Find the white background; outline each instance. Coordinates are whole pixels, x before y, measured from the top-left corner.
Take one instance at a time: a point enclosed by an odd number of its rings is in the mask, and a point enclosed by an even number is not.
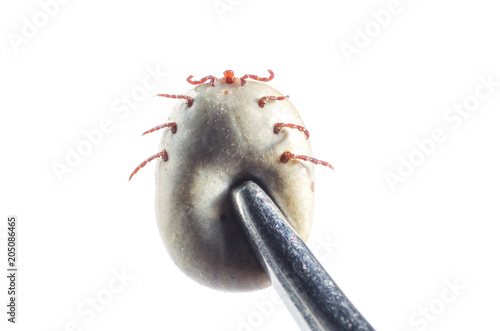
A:
[[[201,287],[175,268],[161,242],[154,217],[154,164],[146,167],[129,183],[128,176],[140,161],[157,152],[160,133],[140,138],[141,132],[164,122],[174,101],[150,96],[159,93],[182,93],[191,87],[185,77],[221,76],[224,69],[233,69],[238,77],[248,73],[264,76],[273,68],[277,78],[268,83],[290,97],[310,131],[315,156],[333,163],[336,172],[317,166],[315,223],[309,243],[337,283],[377,330],[488,330],[497,325],[500,270],[498,266],[499,197],[500,87],[496,87],[457,128],[442,118],[453,105],[473,100],[480,76],[500,82],[499,9],[492,0],[458,1],[402,0],[383,28],[370,13],[388,9],[389,1],[167,1],[67,1],[44,23],[41,4],[36,1],[1,2],[0,11],[1,32],[0,91],[1,193],[0,199],[2,267],[6,258],[6,215],[15,214],[19,217],[19,269],[18,324],[6,323],[7,278],[0,281],[1,330],[71,330],[73,323],[83,330],[296,330],[295,323],[281,304],[271,303],[272,289],[246,294],[223,293]],[[83,132],[97,129],[102,119],[110,119],[113,127],[82,161],[59,179],[53,168],[54,162],[64,164],[69,150],[86,140]],[[151,67],[169,74],[127,113],[113,111],[123,96],[138,90]],[[397,175],[401,157],[407,160],[411,155],[421,163],[392,190],[384,175],[389,171]],[[435,128],[443,130],[447,138],[421,160],[415,140],[428,140]],[[355,40],[368,25],[371,35],[348,60],[340,48],[343,42],[355,46]],[[23,27],[36,19],[41,28],[16,46],[10,40],[23,37]],[[87,301],[97,296],[99,308],[92,316]],[[114,284],[115,273],[126,273],[129,280]],[[213,4],[231,6],[218,13]],[[109,283],[117,290],[109,297]]]

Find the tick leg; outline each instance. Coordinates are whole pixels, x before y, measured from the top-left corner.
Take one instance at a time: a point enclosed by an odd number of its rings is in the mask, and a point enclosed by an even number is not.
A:
[[[166,127],[170,127],[173,134],[175,134],[177,130],[177,124],[174,122],[170,122],[172,123],[165,123],[155,127],[147,131],[142,134],[143,135],[159,130]]]
[[[284,100],[289,98],[288,94],[287,96],[265,96],[259,99],[258,101],[258,105],[262,108],[265,106],[267,100]]]
[[[142,168],[148,163],[153,160],[157,158],[162,157],[162,158],[165,162],[168,161],[168,155],[165,149],[164,150],[150,157],[139,165],[136,168],[132,173],[129,178],[129,182],[133,176]]]
[[[268,72],[270,73],[270,77],[266,78],[262,78],[255,75],[250,75],[246,74],[246,75],[240,78],[241,82],[241,86],[243,86],[245,84],[245,80],[249,78],[260,81],[262,81],[266,82],[271,80],[274,78],[274,74],[272,70],[269,69]]]
[[[306,139],[308,139],[310,135],[307,129],[305,129],[305,127],[293,124],[285,123],[276,123],[274,126],[274,132],[275,134],[279,134],[280,133],[282,128],[285,127],[296,129],[304,133],[306,137]]]
[[[194,100],[192,97],[185,95],[180,95],[162,94],[158,94],[157,96],[170,98],[177,99],[186,99],[187,101],[187,107],[191,107],[193,104]]]
[[[210,80],[211,87],[212,86],[214,86],[217,79],[216,77],[210,75],[205,77],[198,81],[194,81],[190,79],[194,77],[195,76],[190,75],[187,79],[187,81],[191,84],[196,85],[201,84],[208,80]]]
[[[316,159],[308,156],[302,155],[296,155],[288,151],[285,151],[280,158],[281,163],[286,163],[291,159],[293,159],[307,161],[311,162],[315,164],[319,164],[325,166],[326,166],[334,170],[333,166],[327,162]]]

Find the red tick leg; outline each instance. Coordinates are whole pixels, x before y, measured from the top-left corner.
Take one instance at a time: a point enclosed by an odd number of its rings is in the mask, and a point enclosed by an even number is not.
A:
[[[158,94],[157,96],[170,98],[177,99],[186,99],[187,101],[187,107],[191,107],[193,104],[194,100],[192,97],[185,95],[180,95],[162,94]]]
[[[270,77],[266,78],[262,78],[255,75],[250,75],[246,74],[246,75],[240,78],[241,82],[241,86],[243,86],[245,84],[245,80],[249,78],[260,81],[266,82],[271,80],[274,78],[274,74],[272,70],[269,69],[268,72],[270,73]]]
[[[326,166],[334,170],[333,166],[327,162],[316,159],[308,156],[302,155],[296,155],[288,151],[287,151],[282,154],[280,160],[282,163],[286,163],[291,159],[307,161],[311,162],[315,164],[319,164],[325,166]]]
[[[156,131],[162,129],[166,127],[170,127],[173,134],[175,134],[177,130],[177,124],[174,122],[170,122],[172,123],[165,123],[155,127],[147,131],[142,134],[143,135]]]
[[[214,86],[217,79],[216,77],[210,75],[205,77],[198,81],[194,81],[190,79],[194,77],[195,76],[190,75],[187,79],[187,80],[189,83],[194,85],[203,84],[205,81],[210,80],[211,87],[212,86]]]
[[[258,101],[258,105],[262,108],[265,106],[267,100],[284,100],[289,98],[288,94],[287,96],[265,96],[259,99]]]
[[[165,149],[162,151],[150,157],[139,165],[132,173],[129,178],[129,182],[133,176],[142,168],[148,163],[153,160],[157,158],[162,157],[162,158],[165,162],[168,161],[168,155]]]
[[[285,127],[296,129],[304,133],[306,137],[307,140],[310,136],[308,130],[301,126],[293,124],[285,123],[276,123],[274,126],[274,132],[275,134],[279,134],[280,133],[282,128]]]

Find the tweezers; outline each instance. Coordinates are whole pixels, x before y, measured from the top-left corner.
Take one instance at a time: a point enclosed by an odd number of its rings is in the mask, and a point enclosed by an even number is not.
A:
[[[358,311],[324,269],[306,245],[288,223],[286,218],[268,195],[255,182],[247,181],[232,190],[231,197],[233,206],[237,214],[246,238],[275,289],[282,299],[301,330],[364,331],[375,331],[372,327]]]

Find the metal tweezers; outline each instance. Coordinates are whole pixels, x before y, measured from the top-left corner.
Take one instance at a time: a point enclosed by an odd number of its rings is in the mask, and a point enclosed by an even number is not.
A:
[[[366,331],[375,331],[372,327],[358,311],[332,279],[297,234],[289,225],[285,217],[267,194],[258,185],[250,180],[232,190],[231,199],[247,240],[274,287],[299,326],[301,330]]]

